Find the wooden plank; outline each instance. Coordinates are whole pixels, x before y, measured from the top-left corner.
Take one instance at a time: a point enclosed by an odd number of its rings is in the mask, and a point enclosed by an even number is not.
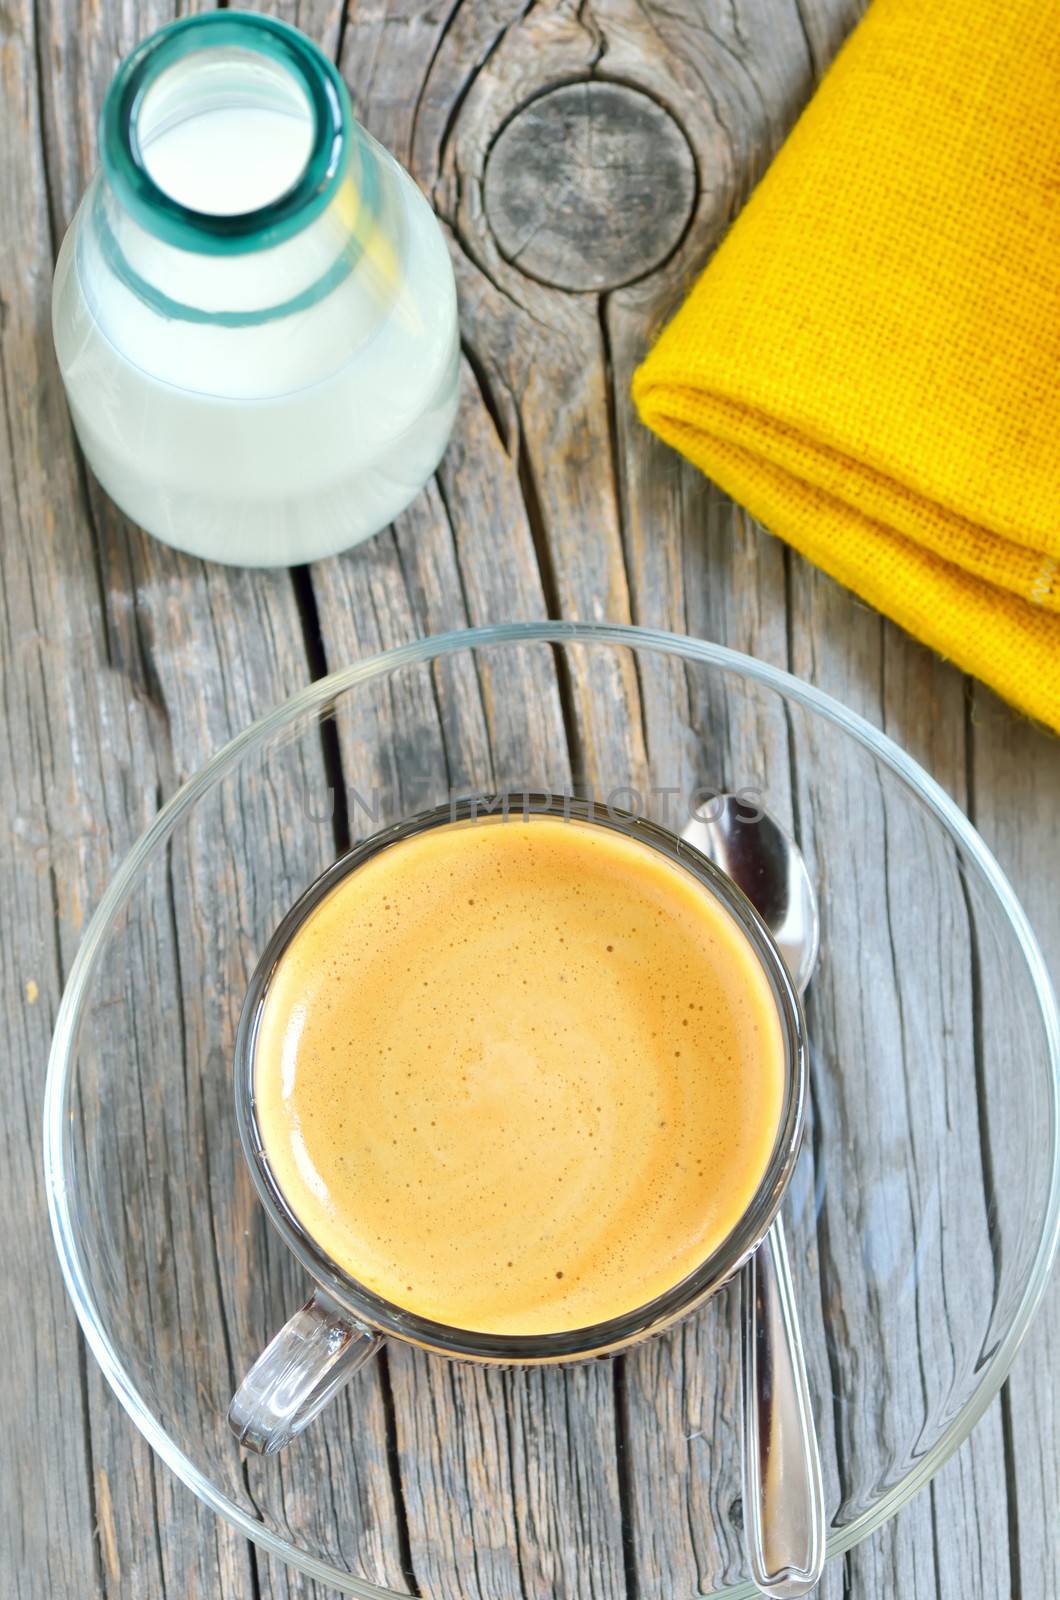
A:
[[[610,435],[604,358],[593,297],[567,294],[529,278],[504,259],[482,202],[483,174],[498,131],[535,95],[559,82],[589,74],[600,49],[598,28],[566,6],[555,4],[523,12],[507,5],[457,10],[428,62],[408,138],[414,172],[452,232],[465,336],[495,389],[510,396],[518,411],[518,470],[550,610],[571,618],[628,620],[629,600],[610,470]],[[644,781],[645,769],[637,684],[628,661],[576,653],[572,657],[569,714],[578,777],[599,794],[618,782]],[[353,57],[356,13],[347,32],[347,54]],[[558,527],[571,529],[571,538],[557,539]],[[414,76],[403,63],[401,83]]]
[[[1060,850],[1057,796],[1060,791],[1060,740],[1019,717],[982,686],[975,685],[970,726],[971,811],[973,819],[1018,893],[1040,942],[1055,987],[1060,979],[1060,913],[1056,890],[1056,863]],[[1006,1483],[1015,1512],[1011,1570],[1011,1592],[1060,1593],[1060,1554],[1055,1533],[1060,1515],[1060,1411],[1055,1382],[1049,1382],[1060,1340],[1060,1287],[1054,1274],[1041,1311],[1016,1362],[1000,1401],[1005,1450]],[[1007,1130],[997,1114],[1004,1109],[1004,1100],[993,1102],[991,1132],[998,1140]],[[1011,999],[1006,995],[1000,1021],[1011,1015]]]
[[[255,1507],[268,1522],[357,1576],[402,1587],[401,1546],[390,1473],[383,1375],[369,1368],[345,1402],[276,1461],[248,1460],[243,1475],[222,1418],[232,1387],[258,1350],[305,1295],[305,1278],[265,1224],[238,1154],[231,1093],[231,1061],[239,998],[269,933],[288,906],[334,856],[334,837],[326,808],[316,802],[327,781],[318,731],[314,726],[265,769],[249,764],[243,781],[174,845],[169,866],[173,921],[185,1002],[178,1032],[168,1043],[185,1051],[187,1078],[199,1090],[174,1107],[164,1129],[169,1163],[184,1146],[194,1151],[188,1182],[209,1171],[211,1208],[192,1207],[184,1232],[179,1211],[180,1175],[158,1229],[171,1237],[173,1254],[193,1271],[214,1256],[219,1304],[210,1303],[205,1325],[224,1334],[223,1348],[198,1351],[184,1389],[195,1398],[188,1427],[208,1441],[210,1470],[236,1498]],[[183,616],[179,650],[197,661],[220,656],[214,691],[195,675],[167,674],[166,719],[178,777],[266,707],[262,704],[298,686],[307,671],[295,597],[288,577],[202,569],[146,540],[133,552],[131,577],[143,597],[139,626],[158,659],[157,630]],[[177,599],[202,584],[201,602],[186,608]]]
[[[6,1424],[0,1449],[0,1480],[5,1484],[3,1545],[18,1596],[104,1592],[124,1565],[157,1585],[160,1570],[152,1539],[117,1531],[115,1509],[128,1495],[136,1501],[140,1528],[150,1529],[148,1452],[134,1445],[122,1469],[98,1452],[90,1430],[90,1394],[95,1382],[59,1279],[41,1196],[40,1100],[48,1041],[66,968],[113,856],[123,852],[154,804],[153,757],[138,699],[109,669],[91,549],[81,533],[82,505],[64,405],[46,333],[53,243],[43,163],[34,10],[27,4],[12,9],[1,41],[5,135],[0,147],[4,313],[2,330],[4,439],[2,478],[3,649],[6,732],[1,755],[7,828],[2,843],[4,902],[18,911],[4,939],[5,1088],[20,1115],[5,1122],[3,1317],[10,1330],[4,1370]],[[116,755],[113,764],[101,754],[104,724]],[[122,782],[122,766],[131,778],[131,807]]]
[[[818,1081],[818,1106],[831,1181],[861,1204],[845,1228],[839,1213],[828,1230],[821,1273],[841,1296],[848,1327],[894,1326],[893,1312],[875,1317],[872,1296],[902,1296],[912,1325],[909,1340],[855,1338],[844,1348],[871,1347],[895,1399],[858,1412],[856,1365],[836,1367],[835,1388],[846,1400],[845,1426],[853,1453],[886,1447],[908,1455],[913,1418],[937,1428],[953,1379],[950,1331],[988,1304],[995,1276],[979,1149],[974,1074],[976,1016],[966,988],[973,943],[959,873],[885,789],[875,798],[855,770],[846,774],[833,754],[826,774],[802,763],[799,809],[821,830],[847,830],[857,843],[848,859],[829,865],[845,879],[824,930],[826,972],[837,990],[862,982],[866,1003],[864,1036],[833,1038],[836,1071]],[[795,669],[863,713],[921,760],[961,802],[965,783],[965,687],[960,675],[801,562],[792,562],[792,632]],[[1009,1572],[1009,1532],[1001,1432],[996,1409],[985,1418],[959,1457],[891,1524],[847,1559],[851,1582],[869,1592],[933,1583],[939,1592],[1003,1593]],[[895,954],[895,976],[859,965],[860,926],[888,932]],[[889,1139],[910,1153],[902,1187],[877,1155]],[[930,984],[917,978],[908,951],[931,949]],[[941,1296],[942,1274],[953,1252],[965,1263],[958,1282],[946,1272],[950,1302]],[[815,988],[811,1024],[832,1004],[827,983]],[[941,1529],[964,1529],[961,1547],[942,1552]],[[944,1080],[965,1084],[965,1094],[939,1099]]]
[[[811,616],[801,615],[798,584],[788,604],[793,654],[783,641],[783,578],[774,570],[771,585],[763,585],[760,563],[781,562],[780,549],[764,550],[739,513],[726,513],[722,497],[704,495],[683,467],[664,469],[620,408],[619,431],[628,504],[627,535],[637,619],[701,631],[804,672],[846,699],[864,683],[879,684],[879,647],[871,648],[879,622],[829,584],[828,603]],[[1004,1498],[995,1492],[1000,1456],[997,1421],[988,1419],[973,1443],[940,1478],[931,1493],[845,1564],[856,1593],[949,1591],[952,1586],[979,1594],[1002,1592],[1007,1576],[1008,1531]],[[952,788],[959,790],[963,777],[963,714],[959,680],[889,629],[889,673],[901,686],[888,685],[887,708],[872,694],[861,707],[873,721],[884,721]],[[657,1588],[661,1573],[658,1546],[668,1551],[690,1583],[725,1569],[724,1552],[689,1530],[707,1525],[713,1505],[694,1502],[695,1469],[681,1458],[665,1460],[661,1476],[686,1486],[686,1505],[675,1507],[670,1528],[661,1533],[658,1497],[647,1497],[640,1524],[646,1532],[645,1583]],[[726,718],[724,702],[704,712],[746,756],[731,765],[727,783],[737,782],[757,753],[771,807],[784,816],[786,745],[755,719],[743,730]],[[611,295],[607,312],[618,391],[622,396],[631,362],[625,351],[637,349],[638,289]],[[744,140],[742,171],[754,174],[781,127],[762,127],[762,114],[721,122]],[[806,39],[817,71],[842,32],[838,6],[829,20],[818,13]],[[642,1464],[658,1437],[649,1405],[637,1386],[641,1355],[631,1364],[630,1401],[634,1441],[638,1438],[637,1407],[644,1409]],[[804,1319],[820,1265],[819,1249],[796,1261]],[[690,562],[686,553],[697,522],[706,527],[710,562]],[[684,1418],[689,1455],[698,1447],[703,1411],[690,1410]],[[792,103],[774,84],[762,103],[770,108]],[[828,1419],[819,1417],[828,1479],[831,1464]],[[726,1496],[716,1485],[719,1463],[712,1453],[710,1485],[724,1512]],[[665,720],[673,715],[674,697],[657,685]],[[976,1238],[981,1251],[987,1239],[980,1193]],[[746,49],[746,27],[740,64],[753,74],[758,59]],[[956,1561],[938,1560],[948,1546],[939,1529],[948,1530]],[[817,1375],[816,1392],[827,1394],[832,1387],[827,1373]],[[806,657],[809,640],[815,642],[825,662]],[[665,536],[671,525],[684,528],[683,542]],[[671,305],[661,296],[656,318],[667,314]],[[724,219],[727,195],[722,185],[718,212]],[[663,600],[644,608],[642,593]],[[719,520],[724,523],[724,547],[716,535]],[[702,1433],[713,1440],[710,1413]],[[804,566],[795,558],[788,563],[803,576]],[[767,46],[761,54],[767,68],[772,60]],[[688,496],[700,501],[690,517]],[[703,574],[710,571],[710,587],[704,594]],[[762,625],[760,612],[773,622],[772,630]],[[640,571],[651,575],[647,585],[638,581]],[[754,150],[752,130],[763,142]],[[674,281],[675,298],[684,286]]]
[[[14,439],[17,482],[42,485],[10,518],[8,607],[25,592],[40,618],[10,652],[42,677],[36,695],[17,708],[11,726],[53,726],[53,773],[40,783],[36,822],[45,828],[63,897],[56,914],[63,947],[53,956],[56,980],[112,866],[162,798],[220,743],[309,675],[297,598],[287,575],[239,573],[184,560],[125,525],[95,492],[85,502],[47,334],[48,277],[33,264],[52,257],[43,197],[51,195],[56,238],[84,183],[100,93],[135,34],[105,31],[66,7],[50,12],[40,95],[47,129],[48,177],[21,191],[38,212],[20,232],[27,260],[11,263],[20,392],[31,393],[39,363],[43,393],[44,438]],[[333,1485],[332,1498],[320,1497],[319,1543],[357,1574],[403,1586],[381,1380],[366,1373],[357,1413],[337,1411],[331,1425],[283,1463],[244,1477],[222,1419],[234,1378],[304,1291],[285,1251],[262,1237],[260,1269],[238,1251],[251,1192],[236,1159],[229,1078],[233,998],[281,909],[333,854],[332,833],[290,835],[308,789],[325,781],[315,735],[282,797],[265,785],[225,819],[230,878],[223,877],[217,836],[202,832],[172,858],[154,917],[130,957],[143,991],[158,999],[137,1025],[145,1061],[165,1046],[186,1068],[140,1130],[93,1118],[94,1149],[121,1158],[129,1235],[143,1244],[130,1286],[157,1306],[161,1368],[155,1387],[173,1423],[214,1441],[214,1476],[249,1508],[306,1525],[319,1482]],[[78,1443],[83,1469],[48,1473],[57,1491],[88,1498],[78,1513],[95,1575],[83,1559],[75,1581],[47,1583],[48,1568],[75,1539],[55,1540],[61,1510],[46,1507],[45,1549],[39,1514],[25,1513],[25,1593],[158,1593],[250,1595],[258,1582],[253,1551],[189,1497],[132,1432],[94,1366],[82,1356],[58,1362],[71,1376],[79,1421],[42,1427],[43,1435]],[[26,67],[28,110],[12,164],[40,162],[33,71]],[[249,880],[242,846],[250,838],[275,846],[275,868],[262,883]],[[327,1466],[338,1447],[357,1467],[334,1480]],[[189,1339],[189,1323],[226,1331],[225,1338]],[[56,998],[36,979],[43,1021]],[[138,32],[165,19],[161,12],[131,18]],[[72,1313],[59,1307],[58,1323],[74,1341]],[[50,462],[50,495],[44,498],[40,461]],[[64,838],[78,841],[75,860],[65,860]],[[40,343],[23,349],[28,319]],[[203,1162],[212,1180],[202,1201]],[[21,20],[33,61],[29,17]]]
[[[628,394],[632,369],[684,292],[802,102],[811,74],[795,10],[718,18],[688,5],[651,18],[658,36],[647,49],[642,27],[627,26],[608,50],[607,68],[679,106],[701,173],[700,205],[682,249],[653,278],[610,293],[600,315],[609,350],[626,549],[636,621],[718,640],[782,665],[787,665],[786,590],[784,554],[700,476],[645,433],[636,420]],[[739,1297],[731,1291],[674,1335],[628,1357],[624,1398],[636,1578],[641,1593],[691,1592],[743,1576],[740,1444],[738,1431]],[[639,670],[654,766],[667,765],[682,788],[755,789],[782,821],[792,823],[791,768],[788,731],[782,707],[768,695],[754,696],[661,661]],[[808,1137],[788,1206],[813,1390],[819,1397],[830,1392],[817,1281],[817,1250],[813,1227],[814,1147]],[[817,1405],[829,1507],[839,1499],[831,1409]],[[658,728],[674,728],[669,749],[656,749]],[[692,82],[709,74],[711,94],[692,93]],[[841,1579],[832,1571],[824,1587],[830,1593]],[[725,1388],[710,1381],[719,1370],[726,1374]]]

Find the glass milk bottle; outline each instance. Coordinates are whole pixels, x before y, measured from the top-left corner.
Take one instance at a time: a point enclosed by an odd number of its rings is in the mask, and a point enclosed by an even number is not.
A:
[[[301,33],[266,16],[219,11],[177,21],[146,40],[121,66],[106,98],[101,124],[101,165],[60,249],[52,299],[55,346],[77,434],[95,475],[124,512],[155,536],[196,556],[252,566],[292,565],[333,554],[377,532],[413,498],[441,457],[456,410],[459,352],[454,281],[445,241],[430,207],[401,166],[354,122],[345,86],[331,62]]]

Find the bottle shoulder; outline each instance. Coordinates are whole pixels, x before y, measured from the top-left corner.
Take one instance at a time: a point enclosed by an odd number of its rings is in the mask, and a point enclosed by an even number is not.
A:
[[[427,201],[408,175],[387,156],[382,185],[385,206],[359,217],[355,201],[322,220],[313,239],[285,243],[282,262],[263,252],[239,260],[179,261],[180,252],[128,229],[116,244],[105,237],[114,211],[94,180],[62,245],[53,289],[53,323],[60,364],[94,338],[102,347],[96,357],[130,365],[156,381],[192,392],[236,400],[268,399],[342,378],[355,384],[359,370],[368,386],[378,383],[381,370],[402,362],[407,385],[430,387],[450,357],[457,317],[454,278],[444,235]],[[348,271],[333,268],[320,293],[301,292],[303,280],[319,284],[321,261],[337,261],[336,243],[349,252]]]

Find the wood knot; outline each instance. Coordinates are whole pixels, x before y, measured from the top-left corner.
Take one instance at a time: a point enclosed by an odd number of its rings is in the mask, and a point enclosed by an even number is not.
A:
[[[599,291],[620,286],[646,274],[666,259],[680,241],[692,213],[697,191],[695,164],[686,135],[673,116],[648,95],[625,85],[595,80],[565,85],[537,96],[518,109],[495,137],[483,174],[486,215],[502,255],[526,275],[551,286],[573,291]]]

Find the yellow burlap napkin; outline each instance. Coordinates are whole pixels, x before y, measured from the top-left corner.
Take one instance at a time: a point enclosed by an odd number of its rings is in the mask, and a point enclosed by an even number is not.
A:
[[[643,420],[808,558],[1031,715],[1060,730],[1060,10],[1038,0],[875,0],[690,296],[634,377],[634,394]]]

